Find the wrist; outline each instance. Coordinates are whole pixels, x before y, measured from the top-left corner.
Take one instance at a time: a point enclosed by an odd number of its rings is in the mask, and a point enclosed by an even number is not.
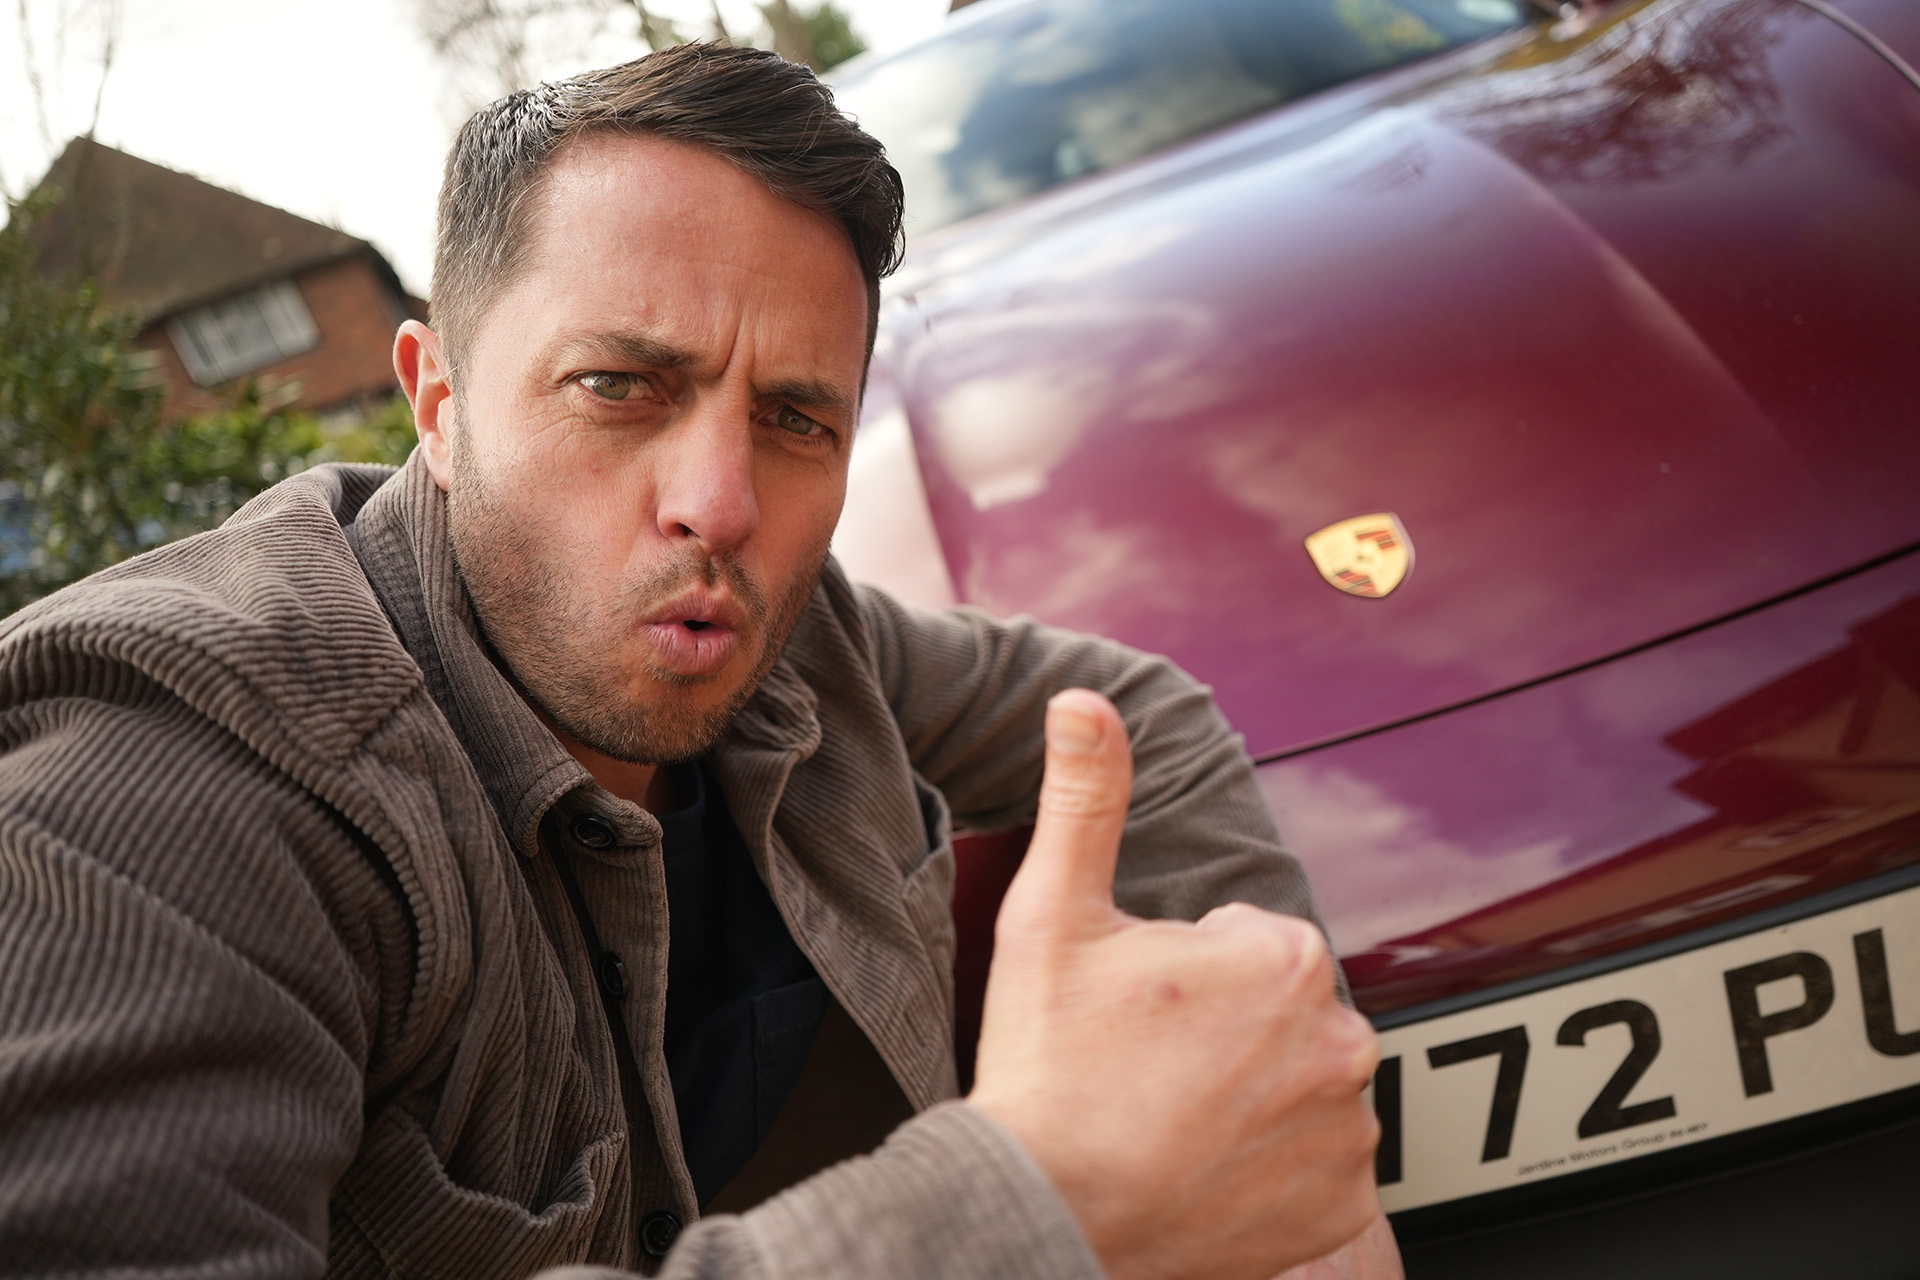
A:
[[[969,1094],[964,1102],[989,1118],[1019,1146],[1052,1187],[1111,1280],[1142,1280],[1153,1273],[1131,1264],[1140,1256],[1136,1238],[1144,1225],[1141,1214],[1126,1209],[1121,1189],[1125,1172],[1111,1161],[1097,1167],[1081,1157],[1076,1144],[1057,1132],[1046,1116],[1060,1108],[1037,1105],[1015,1094],[982,1085]]]

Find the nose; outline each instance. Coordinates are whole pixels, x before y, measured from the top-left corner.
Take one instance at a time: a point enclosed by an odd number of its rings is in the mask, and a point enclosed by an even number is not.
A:
[[[756,529],[759,517],[754,484],[755,442],[752,422],[746,407],[729,404],[729,397],[697,405],[657,442],[661,452],[657,474],[657,526],[669,540],[688,539],[700,541],[711,554],[737,547]]]

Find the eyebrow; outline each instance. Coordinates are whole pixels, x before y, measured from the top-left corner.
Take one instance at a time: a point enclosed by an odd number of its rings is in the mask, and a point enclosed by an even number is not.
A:
[[[760,389],[762,394],[770,398],[791,401],[802,407],[823,410],[845,418],[851,424],[856,411],[852,400],[841,390],[825,381],[809,379],[780,381]]]
[[[690,368],[697,362],[691,353],[638,332],[612,331],[577,336],[563,342],[556,353],[559,360],[570,364],[603,361],[610,363],[621,362],[675,370]]]
[[[660,369],[687,370],[698,364],[694,354],[636,331],[612,331],[579,336],[562,343],[558,352],[559,360],[571,364],[601,361],[638,365]],[[857,412],[854,400],[839,388],[823,379],[787,379],[754,388],[758,396],[791,401],[802,407],[825,410],[852,420]]]

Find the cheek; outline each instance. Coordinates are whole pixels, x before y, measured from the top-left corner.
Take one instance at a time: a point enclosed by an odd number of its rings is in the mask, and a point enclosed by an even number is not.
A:
[[[659,553],[648,504],[617,483],[585,483],[559,499],[561,511],[554,523],[554,559],[563,562],[569,571],[584,578],[582,590],[612,590],[615,584],[637,573],[643,576]]]
[[[500,481],[517,485],[512,502],[523,515],[523,526],[539,538],[542,557],[576,572],[616,579],[646,540],[650,526],[651,484],[644,466],[632,453],[597,447],[591,435],[554,433],[545,440],[547,447],[526,452],[513,480]]]
[[[756,485],[761,519],[761,540],[769,561],[778,559],[780,564],[769,568],[784,576],[809,568],[821,557],[830,541],[844,502],[846,485],[845,466],[837,458],[833,462],[778,469],[770,476],[764,473]]]

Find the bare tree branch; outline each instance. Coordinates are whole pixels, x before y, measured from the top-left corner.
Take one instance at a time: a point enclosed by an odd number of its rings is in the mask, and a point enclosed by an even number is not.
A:
[[[670,23],[664,22],[650,12],[643,0],[633,0],[633,7],[637,14],[641,38],[651,50],[658,50],[676,42]]]
[[[660,50],[697,37],[702,28],[710,28],[711,38],[723,44],[753,44],[768,39],[783,57],[818,68],[844,59],[864,47],[842,10],[827,0],[759,0],[764,33],[743,34],[730,30],[720,0],[520,0],[411,0],[420,28],[437,54],[459,71],[484,75],[499,92],[522,88],[556,58],[575,59],[598,47],[609,22],[623,23],[629,13],[635,22],[634,33],[647,49]]]
[[[787,0],[769,0],[759,6],[772,34],[775,52],[788,61],[812,66],[815,59],[811,34],[804,21],[793,12]]]
[[[104,0],[102,24],[103,28],[100,70],[89,120],[85,136],[92,139],[97,131],[105,89],[113,64],[117,46],[122,10],[121,0]]]
[[[633,11],[640,20],[640,35],[652,48],[679,41],[670,24],[651,11],[645,0],[413,0],[417,23],[434,51],[457,69],[478,73],[490,82],[485,97],[526,87],[533,79],[540,52],[553,42],[538,37],[554,35],[553,24],[569,18],[593,19],[597,25],[616,13]]]
[[[47,95],[33,39],[28,0],[18,0],[18,24],[28,83],[35,110],[38,127],[44,148],[50,156],[54,149],[54,141],[47,106]]]

